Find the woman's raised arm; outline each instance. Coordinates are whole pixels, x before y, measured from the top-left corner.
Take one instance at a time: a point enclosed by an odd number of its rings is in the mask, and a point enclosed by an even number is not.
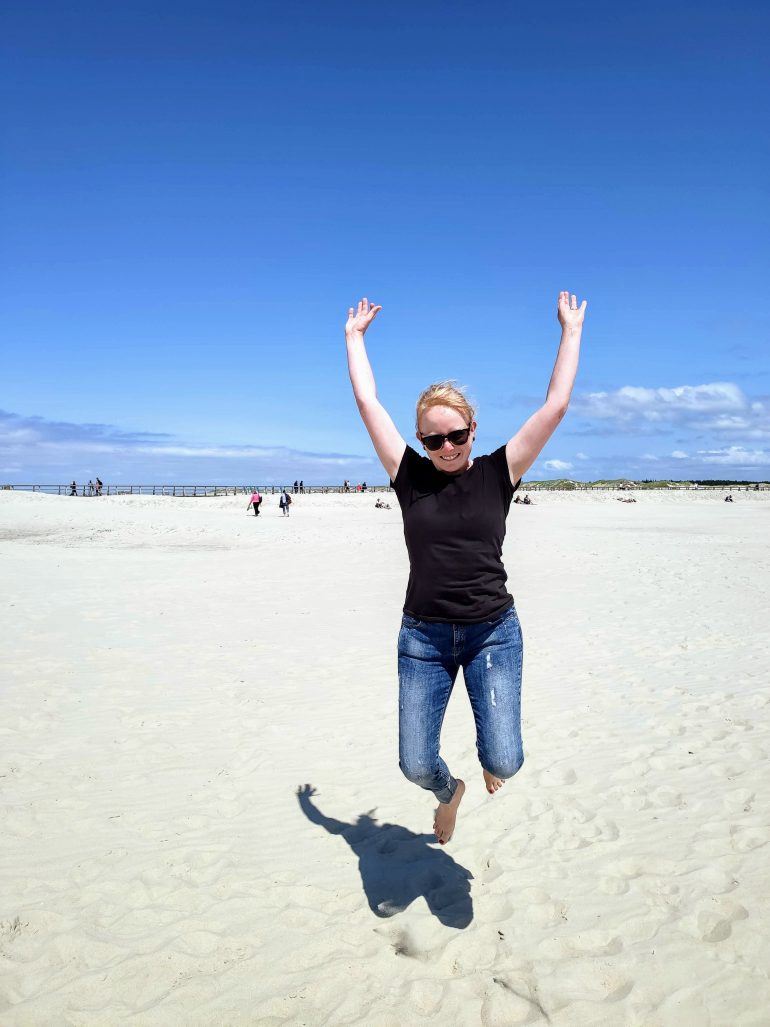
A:
[[[560,345],[544,405],[532,415],[506,445],[506,454],[511,481],[514,485],[526,473],[556,429],[567,410],[577,371],[581,337],[587,301],[578,306],[576,297],[563,290],[559,295],[557,307],[557,317],[562,326]]]
[[[378,456],[390,479],[394,479],[406,448],[406,443],[398,431],[389,415],[377,398],[375,381],[365,348],[364,334],[382,307],[370,305],[366,297],[358,303],[357,312],[350,306],[345,331],[349,373],[358,409],[371,438]]]

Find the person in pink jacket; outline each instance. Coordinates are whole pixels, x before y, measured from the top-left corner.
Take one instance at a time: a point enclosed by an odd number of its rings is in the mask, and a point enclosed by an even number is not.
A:
[[[248,509],[253,506],[255,516],[259,516],[259,508],[262,502],[262,498],[258,491],[254,491],[251,496],[247,508]]]

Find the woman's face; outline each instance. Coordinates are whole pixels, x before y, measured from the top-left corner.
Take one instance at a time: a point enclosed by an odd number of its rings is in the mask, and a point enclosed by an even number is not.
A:
[[[467,470],[470,462],[470,456],[477,423],[473,420],[470,425],[471,430],[466,443],[461,446],[455,446],[446,438],[438,451],[429,451],[423,445],[423,450],[437,469],[445,473],[455,474]],[[446,435],[453,431],[469,427],[461,412],[445,406],[435,406],[422,413],[419,420],[419,426],[416,436],[422,446],[422,435],[442,434]]]

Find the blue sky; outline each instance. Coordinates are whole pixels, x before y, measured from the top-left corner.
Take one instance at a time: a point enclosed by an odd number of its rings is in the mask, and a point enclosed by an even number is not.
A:
[[[364,294],[384,308],[366,337],[381,399],[406,437],[412,435],[415,398],[429,382],[448,377],[467,385],[479,408],[478,453],[505,442],[544,398],[558,344],[556,295],[563,287],[589,300],[581,363],[570,411],[527,477],[770,477],[770,393],[767,282],[770,253],[767,41],[770,21],[767,4],[322,4],[220,2],[136,3],[10,3],[2,27],[3,140],[0,431],[0,479],[14,483],[93,478],[119,482],[386,481],[354,405],[346,368],[343,329],[347,307]]]

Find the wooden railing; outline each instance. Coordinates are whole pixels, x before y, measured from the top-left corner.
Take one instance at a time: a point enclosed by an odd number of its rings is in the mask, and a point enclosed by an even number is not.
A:
[[[16,484],[1,486],[1,490],[41,492],[46,494],[87,496],[108,495],[154,495],[184,497],[209,497],[235,495],[250,495],[254,490],[264,495],[279,494],[284,488],[290,494],[311,494],[376,493],[393,492],[389,485],[367,485],[365,490],[352,486],[347,489],[339,485],[307,485],[295,491],[293,485],[118,485],[103,485],[98,493],[95,486],[79,485],[73,494],[71,485]],[[546,483],[523,483],[517,493],[521,497],[525,492],[546,491],[641,491],[670,491],[685,490],[738,492],[743,491],[770,491],[770,484],[764,482],[745,485],[697,485],[689,483],[652,486],[578,483],[565,487],[555,487]]]
[[[295,491],[293,485],[140,485],[118,484],[102,485],[100,492],[95,485],[77,485],[75,493],[69,485],[23,484],[3,485],[2,490],[41,492],[46,494],[87,496],[106,495],[155,495],[185,497],[196,497],[238,495],[250,495],[255,491],[261,494],[278,494],[285,489],[290,494],[361,493],[392,492],[389,485],[367,485],[365,490],[352,486],[347,489],[341,486],[306,485]]]

